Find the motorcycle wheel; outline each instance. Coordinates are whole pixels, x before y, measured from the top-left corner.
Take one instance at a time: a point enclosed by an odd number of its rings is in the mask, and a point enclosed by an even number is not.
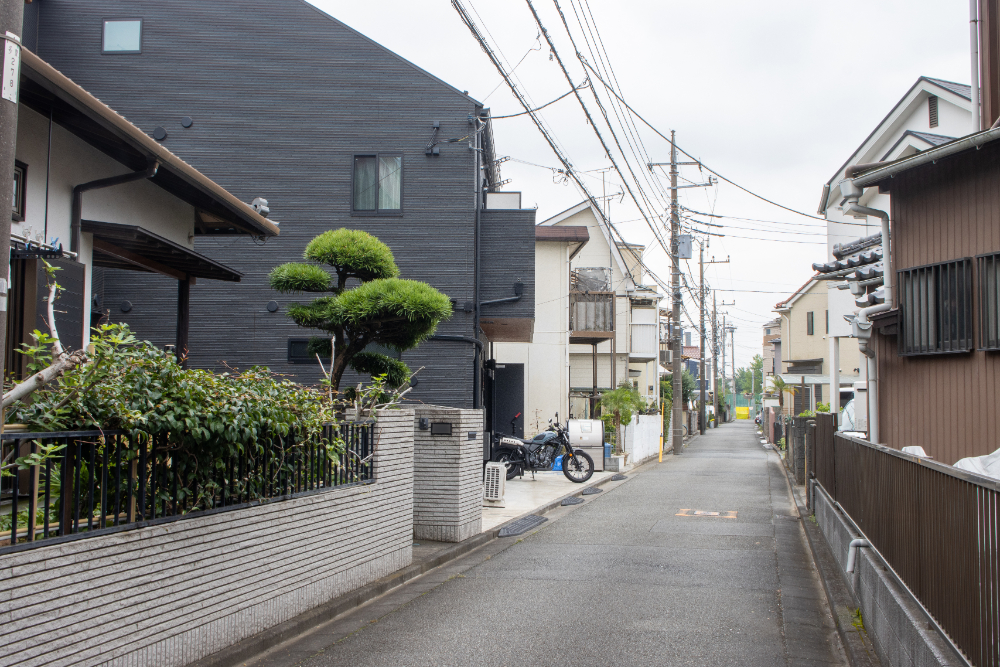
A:
[[[588,481],[592,476],[594,472],[594,463],[591,457],[586,453],[581,450],[576,450],[568,460],[564,455],[562,464],[564,475],[571,481],[577,483],[582,483]]]
[[[510,452],[502,451],[495,454],[492,459],[495,462],[502,463],[506,469],[506,480],[510,481],[520,473],[520,465],[512,462]]]

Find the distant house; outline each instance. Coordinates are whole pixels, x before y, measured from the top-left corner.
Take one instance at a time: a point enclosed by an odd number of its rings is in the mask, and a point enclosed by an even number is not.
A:
[[[805,410],[815,410],[816,403],[830,401],[831,361],[829,335],[830,323],[827,305],[829,288],[826,281],[811,279],[790,296],[774,306],[781,324],[777,331],[780,341],[780,357],[775,360],[775,373],[787,384],[805,386],[805,391],[798,390],[792,400],[784,396],[784,410],[786,415],[798,414]],[[838,339],[839,351],[840,389],[849,389],[859,377],[859,354],[856,340]]]
[[[659,295],[655,286],[641,284],[644,273],[638,261],[643,247],[616,242],[601,212],[585,201],[540,223],[544,227],[586,227],[590,241],[571,261],[571,278],[568,311],[570,334],[569,366],[570,370],[570,414],[579,418],[590,416],[595,399],[602,390],[614,388],[624,382],[632,384],[647,401],[659,403],[658,361],[660,354]]]
[[[194,236],[223,237],[230,243],[242,238],[274,239],[278,234],[277,226],[167,149],[28,49],[22,50],[17,136],[5,368],[19,378],[25,374],[25,356],[15,353],[36,329],[48,333],[45,261],[59,269],[55,279],[64,289],[55,305],[57,330],[66,350],[83,349],[109,304],[103,302],[100,275],[112,269],[131,280],[153,275],[173,294],[171,308],[162,310],[163,341],[182,349],[188,346],[191,289],[216,283],[237,284],[244,278],[240,272],[194,250]],[[110,304],[116,311],[126,311],[132,306],[124,300]]]
[[[768,322],[763,325],[762,370],[764,376],[773,375],[781,370],[780,341],[781,317]]]
[[[519,198],[502,196],[489,112],[482,104],[301,0],[253,0],[233,4],[195,1],[47,0],[26,5],[25,43],[173,152],[245,201],[266,198],[273,218],[282,222],[280,239],[208,237],[196,226],[193,240],[197,251],[244,274],[240,284],[199,284],[191,290],[190,362],[197,367],[264,365],[308,383],[321,379],[319,363],[304,348],[310,334],[287,319],[287,307],[297,299],[271,291],[266,278],[273,266],[299,259],[307,242],[323,231],[343,227],[366,230],[391,246],[403,277],[427,282],[453,299],[454,315],[439,326],[436,337],[400,356],[414,369],[422,368],[412,399],[461,407],[482,407],[490,342],[530,340],[534,310],[534,209],[519,210]],[[177,286],[161,276],[139,277],[108,267],[93,285],[113,319],[127,321],[140,335],[158,344],[173,343]],[[345,385],[364,379],[348,374]]]

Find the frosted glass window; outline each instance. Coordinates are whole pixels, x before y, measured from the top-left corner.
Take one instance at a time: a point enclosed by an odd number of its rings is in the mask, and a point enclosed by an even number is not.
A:
[[[110,19],[104,21],[103,40],[103,53],[141,53],[142,29],[142,19]]]

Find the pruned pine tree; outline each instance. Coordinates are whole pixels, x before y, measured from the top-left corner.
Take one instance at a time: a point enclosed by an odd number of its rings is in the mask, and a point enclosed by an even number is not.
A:
[[[325,232],[312,240],[306,247],[303,258],[314,263],[289,263],[274,268],[269,277],[271,288],[283,293],[326,293],[307,304],[294,304],[288,308],[289,317],[301,327],[321,330],[329,335],[325,338],[315,337],[310,340],[309,352],[327,358],[331,357],[331,342],[334,346],[330,378],[333,389],[337,390],[348,365],[360,373],[375,375],[386,374],[386,385],[399,386],[409,381],[412,372],[404,363],[387,355],[363,351],[373,344],[401,352],[414,348],[434,332],[439,322],[451,316],[452,308],[449,298],[426,283],[401,279],[391,249],[373,236],[358,230],[339,229]]]

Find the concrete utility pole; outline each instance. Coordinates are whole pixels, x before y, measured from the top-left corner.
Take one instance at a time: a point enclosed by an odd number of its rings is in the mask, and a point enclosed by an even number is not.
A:
[[[3,33],[4,39],[2,78],[2,95],[0,99],[0,176],[7,185],[0,189],[0,249],[9,250],[12,218],[7,212],[13,209],[13,187],[17,131],[20,64],[20,41],[23,25],[24,0],[0,0],[0,29]],[[0,252],[0,351],[6,350],[7,302],[10,252]],[[4,376],[4,354],[0,353],[0,377]]]
[[[721,360],[722,382],[722,389],[723,399],[720,407],[724,407],[725,405],[724,397],[727,390],[726,365],[726,319],[724,313],[722,320],[722,325],[720,330],[721,336]],[[719,420],[721,413],[717,416],[717,420]]]
[[[704,435],[706,427],[706,368],[705,357],[706,347],[705,343],[706,335],[705,325],[706,309],[706,293],[704,275],[704,264],[716,264],[729,263],[729,257],[724,261],[717,261],[713,259],[708,262],[704,262],[704,247],[699,243],[700,297],[700,335],[701,339],[700,362],[700,408],[699,412],[700,420],[700,434]],[[713,343],[715,338],[715,323],[713,314]],[[715,361],[716,348],[713,344],[713,364]],[[715,375],[713,370],[713,380]]]
[[[682,447],[682,369],[681,365],[682,345],[680,320],[681,316],[681,298],[679,272],[679,231],[677,150],[674,141],[675,132],[671,130],[671,148],[670,177],[671,199],[670,208],[671,232],[671,254],[672,268],[671,283],[673,295],[672,313],[674,341],[673,348],[674,352],[672,362],[672,419],[673,423],[672,442],[672,453],[678,456]]]
[[[719,408],[719,388],[718,384],[719,356],[717,317],[717,303],[716,294],[713,290],[713,311],[712,326],[713,356],[712,372],[713,378],[713,399],[715,419],[715,425],[718,426],[720,413]]]
[[[733,388],[733,394],[734,400],[733,411],[735,415],[735,393],[736,387],[735,383],[736,379],[735,374],[735,333],[736,327],[732,326],[730,329],[731,357]]]

